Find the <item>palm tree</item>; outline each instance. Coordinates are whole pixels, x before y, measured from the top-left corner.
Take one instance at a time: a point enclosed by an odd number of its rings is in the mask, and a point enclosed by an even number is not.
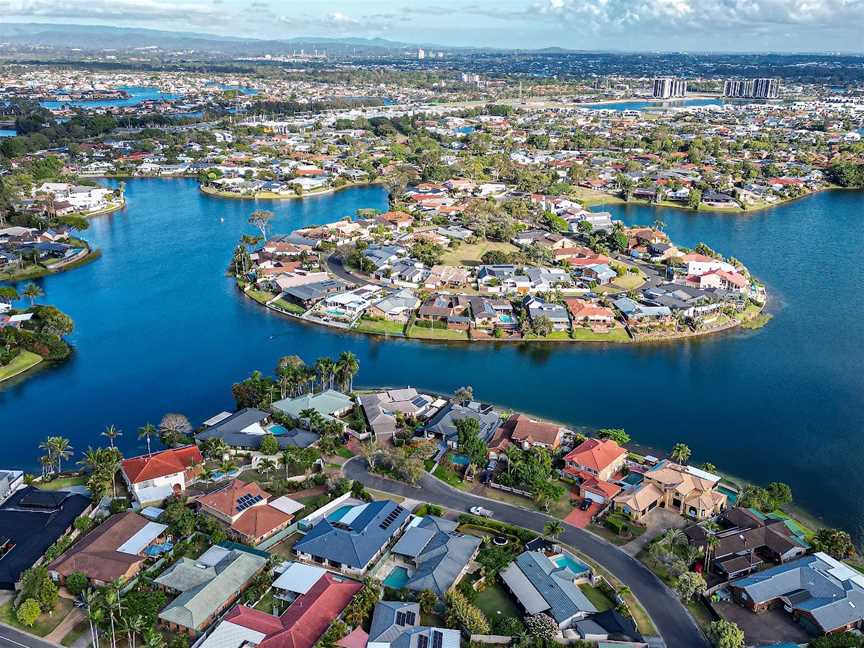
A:
[[[24,288],[22,292],[23,295],[29,298],[31,306],[35,305],[35,300],[39,297],[44,296],[45,293],[41,287],[33,283],[28,283]]]
[[[84,605],[87,613],[91,637],[91,642],[95,648],[98,648],[98,632],[97,619],[94,619],[94,614],[97,610],[98,600],[98,594],[93,588],[89,588],[80,594],[80,598]]]
[[[237,467],[231,459],[224,459],[220,464],[220,470],[227,475],[227,474],[232,471]]]
[[[670,528],[663,534],[663,542],[670,546],[679,546],[687,543],[687,537],[681,529],[675,528]]]
[[[114,447],[115,443],[114,444],[115,439],[123,434],[121,430],[117,429],[115,425],[111,424],[100,434],[108,438],[110,447]]]
[[[705,555],[705,568],[704,570],[706,578],[710,572],[711,561],[719,544],[719,540],[713,533],[707,537]]]
[[[120,612],[122,604],[118,591],[112,587],[108,587],[104,592],[103,597],[104,603],[110,620],[111,632],[112,648],[116,648],[117,644],[116,641],[115,612]]]
[[[275,470],[275,463],[270,459],[265,458],[261,460],[258,466],[258,470],[261,475],[266,478]]]
[[[673,447],[671,454],[671,458],[678,463],[685,464],[688,460],[692,453],[689,447],[683,443],[676,443]]]
[[[148,422],[143,426],[139,428],[138,433],[138,439],[146,439],[148,457],[151,453],[151,438],[157,435],[158,431],[156,427],[152,424]]]
[[[544,529],[544,534],[554,540],[564,532],[563,526],[561,522],[557,520],[551,520],[545,524]]]
[[[341,385],[344,390],[347,386],[347,393],[353,392],[353,378],[359,371],[359,362],[355,354],[349,351],[344,351],[339,356],[336,369],[340,379]]]
[[[62,461],[70,458],[73,453],[73,448],[68,438],[58,436],[50,438],[53,439],[53,449],[57,464],[57,471],[58,473],[62,472]]]

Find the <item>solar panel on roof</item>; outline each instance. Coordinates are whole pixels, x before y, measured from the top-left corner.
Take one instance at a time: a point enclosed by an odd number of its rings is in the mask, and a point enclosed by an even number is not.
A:
[[[402,611],[398,611],[396,612],[395,621],[396,625],[400,626],[404,626],[405,624],[405,615]]]
[[[425,635],[421,635],[418,637],[418,641],[417,648],[428,648],[428,637]]]
[[[414,625],[416,620],[416,616],[415,612],[411,611],[409,611],[405,613],[405,621],[406,625]]]
[[[443,635],[440,631],[433,630],[432,634],[433,640],[433,648],[442,648],[443,639]]]

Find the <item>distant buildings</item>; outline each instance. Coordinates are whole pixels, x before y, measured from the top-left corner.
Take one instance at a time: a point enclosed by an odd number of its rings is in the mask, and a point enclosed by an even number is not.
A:
[[[780,83],[778,79],[766,78],[756,78],[758,79],[738,80],[728,80],[724,82],[724,96],[731,98],[749,98],[772,99],[779,97],[779,89]]]
[[[686,96],[687,83],[685,79],[680,79],[668,77],[653,79],[653,98],[665,99]]]

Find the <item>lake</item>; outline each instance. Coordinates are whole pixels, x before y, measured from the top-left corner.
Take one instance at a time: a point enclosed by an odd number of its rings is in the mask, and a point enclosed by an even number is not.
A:
[[[52,110],[61,109],[65,107],[80,108],[88,108],[125,107],[137,105],[145,101],[167,101],[178,99],[180,95],[165,93],[161,91],[156,87],[136,86],[120,86],[116,89],[127,91],[129,97],[122,99],[100,100],[54,101],[42,101],[39,105]]]
[[[448,393],[469,383],[479,398],[577,426],[625,428],[640,444],[667,449],[680,440],[691,445],[694,463],[711,461],[724,471],[763,483],[775,480],[791,483],[799,504],[822,513],[826,521],[861,534],[864,511],[864,473],[858,463],[864,426],[864,336],[861,331],[864,233],[864,192],[830,191],[750,215],[726,215],[642,206],[606,206],[624,222],[647,224],[662,218],[672,239],[688,246],[701,241],[741,259],[768,285],[774,319],[760,331],[730,333],[699,340],[632,346],[451,344],[385,339],[343,333],[285,319],[242,297],[224,272],[239,235],[254,232],[245,220],[255,208],[273,209],[275,233],[339,219],[361,207],[386,208],[386,195],[380,187],[354,188],[328,195],[284,202],[222,200],[201,195],[194,180],[128,180],[126,210],[94,219],[86,236],[104,255],[89,265],[40,280],[48,302],[71,314],[77,326],[70,340],[77,350],[72,360],[0,386],[0,434],[6,436],[1,468],[38,469],[39,441],[49,435],[67,435],[78,452],[105,440],[98,434],[110,423],[124,430],[120,445],[127,454],[145,451],[134,430],[170,411],[184,412],[195,424],[233,405],[229,387],[256,368],[270,373],[280,355],[297,354],[308,360],[349,350],[357,354],[362,367],[356,385],[410,385]]]

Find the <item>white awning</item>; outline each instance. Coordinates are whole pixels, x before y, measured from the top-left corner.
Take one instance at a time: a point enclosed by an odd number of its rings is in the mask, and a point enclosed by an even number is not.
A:
[[[153,522],[149,522],[137,532],[117,549],[118,552],[137,556],[169,527],[166,525]]]
[[[326,572],[323,568],[294,562],[290,562],[280,576],[273,584],[274,588],[299,594],[305,594],[315,585]]]
[[[287,514],[292,515],[306,507],[301,503],[286,496],[282,496],[270,502],[269,505]]]

